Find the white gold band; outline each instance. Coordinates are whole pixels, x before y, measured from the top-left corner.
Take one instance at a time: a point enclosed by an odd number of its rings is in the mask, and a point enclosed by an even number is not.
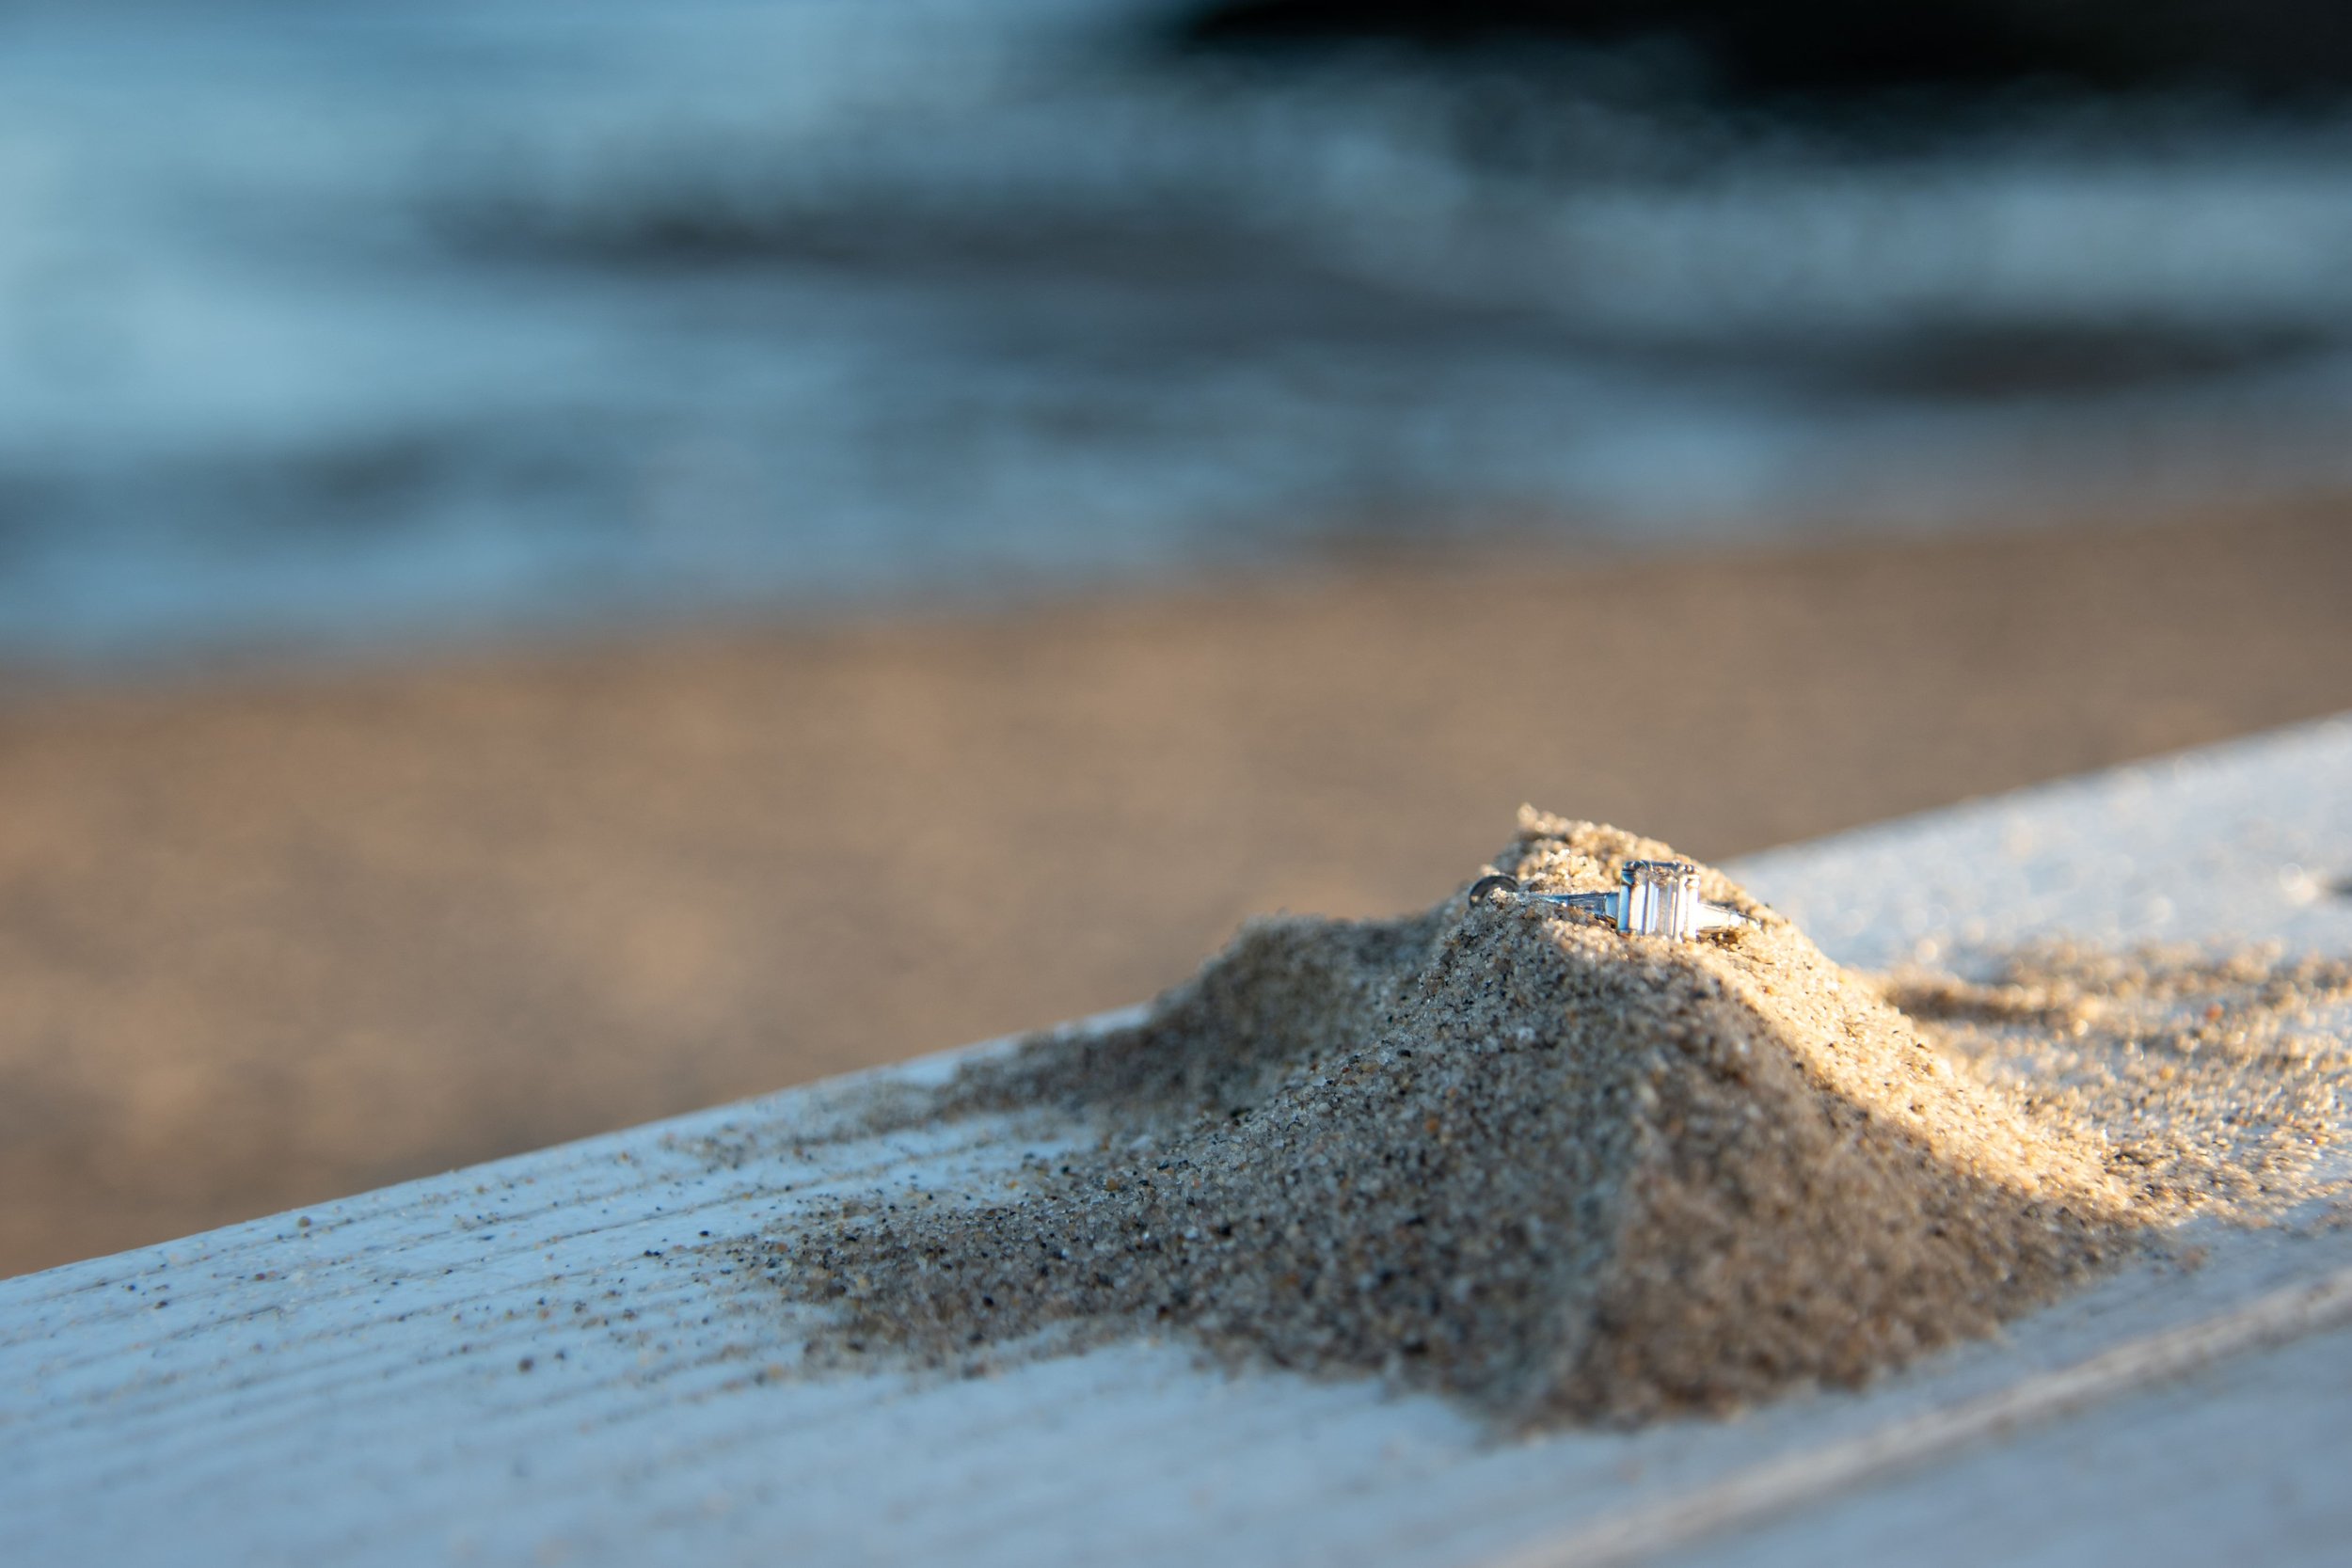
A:
[[[1709,932],[1740,929],[1751,923],[1740,911],[1698,896],[1698,867],[1686,862],[1628,862],[1621,871],[1622,887],[1608,892],[1538,893],[1523,889],[1515,879],[1501,875],[1484,878],[1470,890],[1472,902],[1491,893],[1503,893],[1518,898],[1598,917],[1627,935],[1653,935],[1686,941]]]

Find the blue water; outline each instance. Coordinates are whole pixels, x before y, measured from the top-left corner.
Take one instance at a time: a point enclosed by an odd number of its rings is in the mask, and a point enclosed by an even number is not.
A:
[[[2090,506],[2113,512],[2352,481],[2352,122],[2262,123],[2197,104],[2019,103],[1961,135],[1906,138],[1901,151],[1647,98],[1608,61],[1532,73],[1494,64],[1172,62],[1135,42],[1158,8],[1134,0],[412,0],[400,5],[19,3],[0,10],[0,658],[62,666],[525,634],[712,613],[786,614],[914,596],[1020,594],[1306,559],[1360,542],[1536,535],[1615,546],[1958,526]]]

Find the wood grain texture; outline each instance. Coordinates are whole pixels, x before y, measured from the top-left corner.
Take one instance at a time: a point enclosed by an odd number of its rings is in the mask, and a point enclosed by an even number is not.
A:
[[[9,1562],[865,1561],[1597,1562],[1690,1553],[1710,1562],[1887,1556],[1954,1564],[2012,1551],[2071,1560],[2128,1548],[2141,1562],[2207,1560],[2224,1549],[2322,1560],[2352,1541],[2352,1495],[2326,1484],[2352,1435],[2351,1227],[2208,1232],[2203,1267],[2137,1266],[2022,1323],[2004,1340],[1962,1348],[1860,1394],[1797,1398],[1741,1419],[1497,1443],[1449,1405],[1358,1384],[1202,1370],[1180,1344],[1136,1344],[970,1381],[794,1375],[802,1313],[735,1270],[724,1243],[771,1229],[818,1193],[985,1190],[1018,1179],[1018,1148],[975,1125],[876,1138],[857,1134],[858,1107],[947,1070],[945,1057],[620,1132],[144,1250],[0,1282],[0,1510]],[[2275,934],[2302,947],[2352,952],[2352,903],[2317,891],[2352,867],[2352,723],[2339,722],[1965,807],[1753,860],[1740,872],[1844,958],[1877,963],[1941,933]]]

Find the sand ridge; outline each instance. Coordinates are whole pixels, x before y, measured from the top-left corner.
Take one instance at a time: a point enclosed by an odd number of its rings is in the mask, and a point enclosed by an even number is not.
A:
[[[1139,1333],[1179,1332],[1224,1360],[1375,1376],[1455,1396],[1507,1427],[1726,1410],[1803,1384],[1851,1384],[2033,1307],[2119,1252],[2142,1224],[2096,1135],[2026,1117],[2015,1097],[1944,1054],[1868,981],[1838,968],[1789,924],[1709,869],[1706,895],[1753,914],[1753,928],[1727,939],[1672,944],[1541,906],[1456,894],[1426,913],[1390,922],[1262,920],[1135,1026],[1090,1038],[1046,1037],[965,1069],[930,1112],[1036,1109],[1080,1115],[1100,1131],[1092,1149],[1031,1163],[1016,1199],[849,1206],[742,1253],[787,1294],[834,1309],[806,1350],[815,1370],[891,1355],[954,1370]],[[1602,890],[1626,859],[1672,857],[1668,846],[1596,824],[1524,813],[1517,839],[1493,866],[1544,890]]]

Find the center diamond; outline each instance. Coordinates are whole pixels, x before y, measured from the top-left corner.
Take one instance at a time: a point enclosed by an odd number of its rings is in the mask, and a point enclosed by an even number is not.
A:
[[[1701,906],[1697,867],[1688,863],[1665,861],[1630,861],[1624,865],[1619,924],[1621,931],[1629,935],[1658,935],[1686,941],[1697,933]]]

